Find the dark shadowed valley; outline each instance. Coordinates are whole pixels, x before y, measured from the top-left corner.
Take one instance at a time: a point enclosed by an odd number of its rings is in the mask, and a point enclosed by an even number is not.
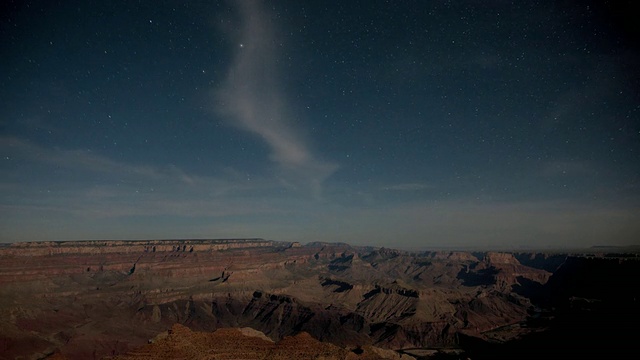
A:
[[[309,358],[356,359],[473,359],[561,357],[626,358],[634,347],[623,340],[636,330],[639,318],[638,301],[640,294],[640,263],[635,253],[608,253],[609,249],[591,249],[591,253],[541,253],[437,251],[409,252],[383,248],[356,247],[337,243],[312,243],[305,245],[257,239],[224,240],[105,241],[18,243],[0,248],[0,359],[149,359],[153,358],[252,359]]]

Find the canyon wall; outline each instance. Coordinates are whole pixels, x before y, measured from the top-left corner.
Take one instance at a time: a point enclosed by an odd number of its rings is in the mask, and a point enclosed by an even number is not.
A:
[[[413,348],[439,348],[457,346],[461,337],[505,342],[532,331],[525,323],[532,317],[544,313],[540,309],[560,302],[550,291],[560,294],[569,275],[554,278],[553,268],[560,274],[575,272],[563,266],[567,257],[517,253],[441,251],[415,252],[327,243],[300,244],[257,239],[208,240],[97,241],[21,243],[0,247],[0,351],[11,358],[23,356],[44,358],[53,353],[77,359],[128,353],[177,323],[202,331],[212,331],[224,327],[252,327],[276,341],[303,331],[318,339],[346,348],[369,346],[394,350]]]

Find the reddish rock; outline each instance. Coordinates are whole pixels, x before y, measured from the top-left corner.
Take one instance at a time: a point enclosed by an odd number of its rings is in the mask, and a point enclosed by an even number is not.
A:
[[[458,332],[480,335],[484,331],[523,321],[531,304],[527,296],[530,288],[544,284],[550,273],[537,266],[533,268],[521,264],[511,254],[493,253],[437,252],[411,253],[390,249],[357,248],[344,244],[317,243],[305,246],[255,239],[231,240],[106,241],[22,243],[0,249],[0,344],[11,357],[57,354],[73,359],[114,356],[140,348],[177,322],[207,334],[217,329],[251,327],[278,342],[277,350],[293,341],[315,344],[311,339],[334,344],[340,356],[352,356],[350,350],[373,346],[391,349],[455,345]],[[171,340],[190,333],[187,328],[173,327]],[[274,347],[252,339],[254,348]],[[323,344],[318,350],[330,348]]]

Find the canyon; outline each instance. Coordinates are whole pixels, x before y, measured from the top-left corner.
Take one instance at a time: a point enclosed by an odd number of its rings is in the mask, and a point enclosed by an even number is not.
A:
[[[636,253],[578,252],[410,251],[319,242],[306,244],[258,239],[24,242],[0,246],[0,359],[127,359],[160,358],[181,343],[182,358],[198,358],[185,348],[185,343],[215,358],[234,358],[229,351],[245,351],[245,358],[296,358],[295,349],[311,348],[328,358],[343,359],[502,358],[538,358],[543,356],[584,354],[620,358],[629,345],[619,340],[635,328],[639,317],[637,300],[640,296],[640,264]],[[582,337],[578,343],[570,341],[570,334]],[[213,343],[227,348],[207,349]],[[305,352],[297,358],[315,358]]]

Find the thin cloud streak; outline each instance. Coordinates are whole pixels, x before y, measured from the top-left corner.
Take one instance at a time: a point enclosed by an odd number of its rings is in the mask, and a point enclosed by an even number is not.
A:
[[[261,237],[261,232],[257,230],[256,219],[278,217],[290,217],[293,207],[287,198],[281,199],[279,182],[266,178],[249,181],[230,169],[221,169],[219,176],[203,176],[186,172],[174,165],[162,166],[140,165],[117,161],[95,153],[77,149],[63,149],[46,147],[19,137],[0,136],[0,153],[4,160],[2,170],[4,176],[0,183],[3,193],[0,199],[0,241],[8,242],[29,240],[74,239],[88,238],[183,237],[198,234],[205,236],[219,236],[217,232],[206,233],[201,229],[214,227],[224,232],[230,226],[246,225],[244,234]]]
[[[67,150],[55,148],[46,148],[24,139],[16,137],[0,137],[0,149],[10,157],[17,157],[23,160],[32,161],[45,164],[51,166],[81,170],[101,173],[124,174],[130,174],[138,176],[142,176],[148,179],[157,179],[166,176],[162,171],[157,168],[146,166],[136,166],[114,161],[103,156],[97,155],[89,151],[85,151],[76,149],[72,150]],[[168,170],[188,182],[188,177],[175,167],[173,170]]]
[[[422,183],[400,183],[402,184],[397,184],[385,187],[384,190],[397,191],[418,191],[422,190],[433,189],[434,187],[433,185]]]
[[[153,186],[158,185],[178,187],[184,189],[194,188],[203,191],[209,189],[207,193],[214,192],[219,195],[229,192],[254,189],[258,185],[254,184],[243,186],[238,180],[242,177],[231,170],[224,171],[223,176],[219,177],[201,176],[188,173],[175,165],[155,166],[140,164],[131,164],[114,160],[87,150],[50,148],[42,146],[25,139],[14,137],[0,136],[0,152],[3,156],[16,162],[28,162],[45,168],[64,169],[72,172],[77,171],[83,174],[102,174],[103,178],[111,180],[116,179],[124,183],[138,183]],[[8,169],[7,174],[11,175],[16,172]],[[267,184],[263,181],[263,186],[274,186],[274,184]],[[3,184],[7,187],[11,184]]]
[[[225,85],[217,89],[215,97],[218,113],[230,119],[232,125],[257,135],[268,144],[270,150],[269,159],[279,165],[282,172],[282,183],[292,187],[311,188],[314,193],[319,193],[322,182],[337,170],[337,165],[322,161],[315,156],[305,141],[301,131],[290,111],[290,106],[278,80],[279,76],[277,56],[280,45],[276,41],[275,28],[267,11],[256,1],[237,1],[241,21],[238,48]]]
[[[212,217],[256,213],[256,205],[250,206],[249,200],[244,199],[243,194],[267,193],[279,185],[273,180],[247,181],[231,170],[224,170],[216,177],[189,174],[173,164],[161,167],[123,163],[85,150],[48,148],[20,138],[0,136],[0,154],[10,162],[29,165],[30,172],[19,170],[25,166],[9,167],[5,168],[5,178],[0,181],[0,187],[6,194],[0,204],[0,214],[26,210],[60,212],[92,217],[112,217],[138,215],[208,216]],[[79,187],[77,182],[85,179],[93,179]]]

